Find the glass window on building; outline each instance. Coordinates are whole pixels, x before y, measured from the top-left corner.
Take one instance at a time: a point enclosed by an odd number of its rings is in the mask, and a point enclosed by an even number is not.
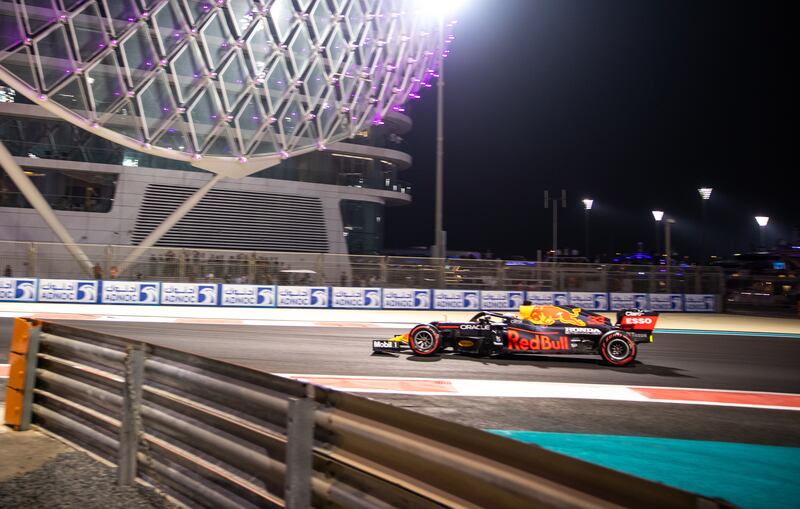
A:
[[[383,222],[384,206],[379,203],[351,200],[341,200],[342,221],[349,254],[379,254],[383,248]]]
[[[106,213],[110,211],[112,207],[118,178],[118,174],[93,172],[50,169],[28,168],[25,173],[40,191],[46,200],[54,210]],[[0,173],[0,206],[4,207],[33,208],[19,190],[5,171]]]

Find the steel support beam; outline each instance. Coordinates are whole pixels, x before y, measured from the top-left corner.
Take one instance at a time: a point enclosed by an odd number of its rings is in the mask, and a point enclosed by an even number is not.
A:
[[[148,249],[156,244],[169,230],[189,213],[201,200],[224,176],[220,174],[215,174],[204,186],[199,189],[191,196],[170,215],[141,242],[128,256],[122,263],[119,268],[119,274],[122,274],[145,253]]]
[[[69,252],[89,276],[93,275],[93,264],[83,250],[79,247],[66,229],[56,216],[52,209],[43,196],[16,162],[2,142],[0,142],[0,164],[20,191],[58,238]]]
[[[289,402],[287,425],[286,473],[285,480],[284,497],[286,509],[299,509],[311,507],[311,482],[313,470],[314,420],[314,401],[309,398],[296,399],[292,398]]]
[[[121,416],[121,426],[119,439],[117,481],[120,486],[129,486],[133,484],[137,474],[137,456],[142,429],[141,419],[142,390],[144,375],[144,349],[142,345],[129,345],[126,352],[125,369],[125,383],[123,387],[123,402]]]

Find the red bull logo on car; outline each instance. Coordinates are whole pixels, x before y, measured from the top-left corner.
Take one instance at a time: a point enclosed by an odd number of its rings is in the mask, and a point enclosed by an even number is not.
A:
[[[543,334],[532,334],[534,335],[523,334],[531,337],[523,337],[517,329],[509,329],[507,333],[508,343],[507,347],[509,351],[569,351],[569,342],[567,336],[561,336],[557,338],[548,336]]]

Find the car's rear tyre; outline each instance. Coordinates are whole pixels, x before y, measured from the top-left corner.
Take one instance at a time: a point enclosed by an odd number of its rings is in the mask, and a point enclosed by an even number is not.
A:
[[[626,335],[620,332],[611,332],[602,338],[600,345],[600,353],[603,359],[608,363],[615,366],[625,366],[631,363],[635,359],[637,351],[635,342]]]
[[[417,355],[424,356],[431,355],[435,353],[439,350],[441,342],[441,337],[439,332],[435,327],[428,325],[419,325],[412,330],[409,334],[409,345],[413,353]]]

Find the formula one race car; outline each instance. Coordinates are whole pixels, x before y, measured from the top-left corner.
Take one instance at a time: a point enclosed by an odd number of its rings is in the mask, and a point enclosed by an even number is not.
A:
[[[659,313],[635,309],[628,309],[617,312],[616,324],[600,314],[580,309],[549,305],[539,306],[524,305],[520,307],[519,316],[489,312],[479,312],[468,322],[433,322],[415,326],[411,331],[388,340],[373,340],[373,352],[398,352],[409,348],[415,355],[428,356],[449,348],[456,352],[480,355],[495,355],[512,353],[549,354],[599,354],[607,363],[617,366],[629,365],[636,357],[638,344],[651,342]]]

